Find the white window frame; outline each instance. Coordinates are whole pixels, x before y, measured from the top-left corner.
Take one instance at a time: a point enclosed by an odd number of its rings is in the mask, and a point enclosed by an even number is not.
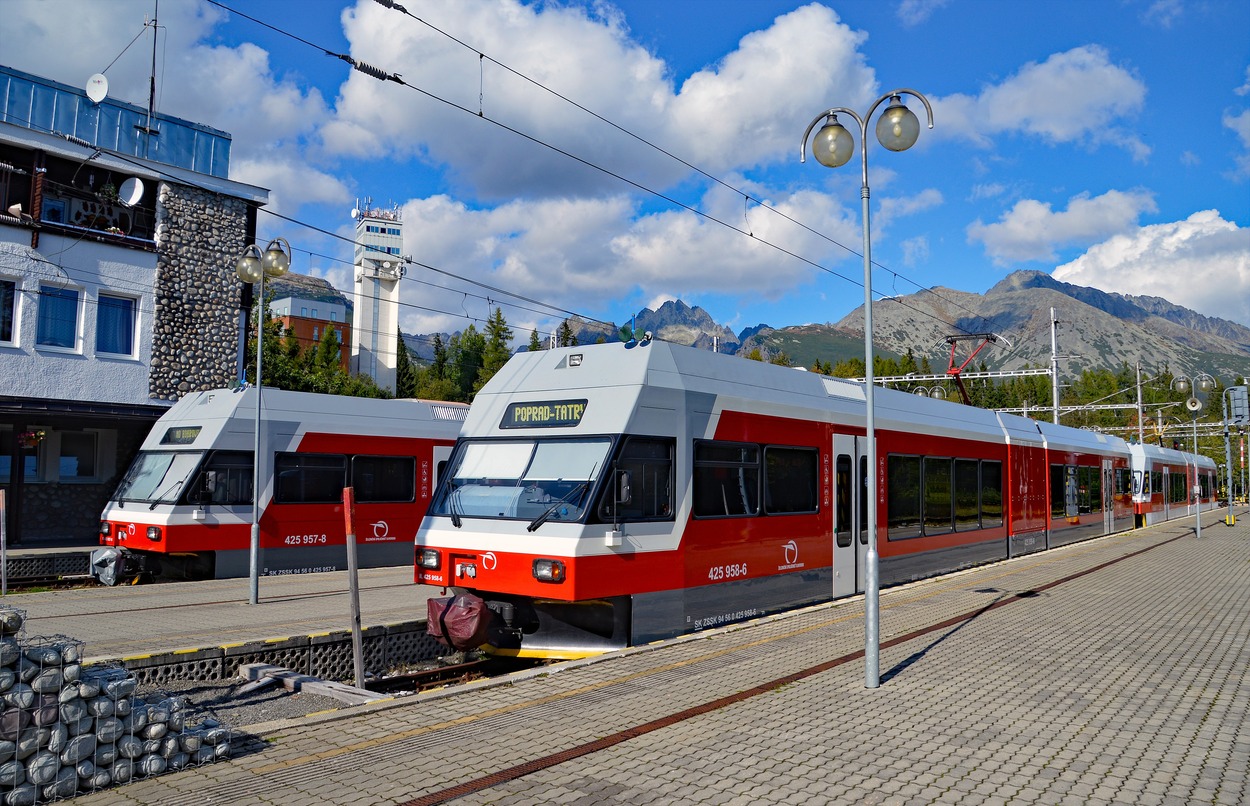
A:
[[[95,347],[96,355],[111,358],[122,358],[137,359],[139,351],[140,327],[140,310],[141,298],[134,295],[118,293],[114,291],[102,289],[97,292]],[[130,301],[133,305],[130,324],[131,330],[130,338],[132,350],[128,353],[117,353],[99,349],[100,337],[100,319],[101,297],[109,297],[114,299]]]
[[[36,307],[35,338],[35,348],[40,351],[53,353],[74,354],[82,355],[83,339],[83,333],[84,299],[85,295],[83,287],[69,284],[59,285],[55,284],[41,283],[38,290],[39,298],[39,303]],[[44,294],[45,289],[50,289],[56,291],[73,291],[76,295],[76,310],[74,328],[74,343],[72,347],[65,347],[40,343],[38,333],[43,310]]]
[[[20,329],[20,301],[22,293],[22,282],[20,277],[0,274],[0,281],[13,284],[13,295],[11,315],[12,319],[12,328],[11,339],[6,340],[0,337],[0,347],[19,347]]]

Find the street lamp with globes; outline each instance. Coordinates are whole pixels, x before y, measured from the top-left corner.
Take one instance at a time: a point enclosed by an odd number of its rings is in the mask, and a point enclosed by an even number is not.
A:
[[[249,244],[236,263],[236,274],[242,282],[255,286],[258,301],[255,388],[256,405],[254,430],[253,505],[250,547],[249,604],[258,604],[259,549],[260,545],[260,507],[263,474],[262,431],[262,366],[264,323],[267,317],[264,296],[264,281],[266,276],[273,278],[279,277],[287,273],[290,267],[290,245],[284,238],[273,238],[263,252],[254,244]]]
[[[1193,426],[1193,452],[1196,458],[1198,454],[1197,429],[1197,420],[1204,406],[1203,401],[1197,396],[1201,394],[1205,395],[1216,388],[1215,378],[1204,372],[1198,372],[1192,380],[1186,376],[1177,376],[1173,381],[1173,388],[1182,394],[1190,394],[1184,405],[1191,414]],[[1198,468],[1196,464],[1192,492],[1195,502],[1195,536],[1201,539],[1201,487],[1198,476]]]
[[[820,164],[830,168],[840,167],[850,161],[855,149],[855,138],[838,120],[839,113],[847,115],[858,123],[862,169],[861,198],[862,202],[865,374],[867,487],[865,500],[868,541],[865,558],[865,687],[874,689],[880,685],[879,662],[879,557],[877,549],[877,466],[875,436],[871,251],[867,149],[867,123],[882,102],[890,102],[877,121],[875,130],[878,141],[889,150],[897,152],[910,148],[918,140],[919,126],[917,118],[900,99],[902,95],[915,96],[925,105],[929,128],[933,127],[932,109],[926,97],[914,90],[901,88],[890,92],[877,99],[863,117],[846,107],[832,108],[813,119],[804,133],[800,148],[800,162],[804,162],[808,137],[823,117],[824,124],[812,140],[812,154]]]

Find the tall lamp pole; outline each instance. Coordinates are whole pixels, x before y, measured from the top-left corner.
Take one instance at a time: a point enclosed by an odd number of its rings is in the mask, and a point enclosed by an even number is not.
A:
[[[837,119],[837,114],[846,114],[858,123],[862,176],[861,197],[862,201],[865,375],[867,484],[866,519],[868,538],[865,560],[865,688],[875,688],[880,686],[879,657],[879,558],[877,548],[877,465],[875,435],[875,410],[873,352],[871,245],[867,147],[867,123],[883,102],[890,101],[876,123],[876,137],[890,151],[903,151],[915,144],[919,134],[919,120],[900,99],[905,94],[918,98],[925,105],[929,128],[933,127],[932,109],[926,97],[912,89],[897,89],[879,97],[863,117],[845,107],[832,108],[813,119],[804,133],[800,148],[800,162],[804,162],[809,134],[823,118],[824,124],[812,139],[812,154],[819,163],[830,168],[840,167],[849,161],[855,149],[855,138]]]
[[[1193,426],[1193,452],[1196,458],[1198,454],[1197,429],[1197,420],[1205,404],[1197,395],[1209,393],[1216,385],[1214,378],[1205,372],[1199,372],[1191,379],[1185,376],[1177,376],[1173,382],[1174,388],[1182,394],[1191,394],[1184,405],[1191,414]],[[1192,492],[1195,502],[1195,536],[1201,539],[1201,486],[1199,482],[1197,465],[1195,463],[1195,474]]]
[[[278,278],[288,272],[290,265],[290,245],[284,238],[274,238],[263,253],[255,244],[248,245],[236,265],[236,273],[241,281],[255,286],[258,300],[255,390],[256,407],[255,411],[253,473],[253,504],[250,547],[249,604],[258,604],[261,495],[263,489],[262,480],[267,478],[263,472],[265,454],[262,450],[262,365],[264,324],[267,317],[264,296],[264,280],[266,276]]]

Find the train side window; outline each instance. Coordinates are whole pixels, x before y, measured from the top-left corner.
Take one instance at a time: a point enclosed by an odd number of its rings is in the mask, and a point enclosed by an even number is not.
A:
[[[764,448],[765,494],[765,511],[769,514],[815,513],[818,509],[819,465],[819,451],[813,448],[803,448],[768,446]]]
[[[666,438],[628,437],[621,449],[615,464],[615,473],[611,474],[613,482],[604,486],[598,509],[599,519],[604,522],[660,520],[671,520],[673,516],[673,459],[675,440]],[[622,478],[628,478],[628,496],[618,495]]]
[[[416,462],[414,457],[357,455],[351,458],[351,477],[355,500],[362,503],[375,502],[411,502],[415,500],[415,482]]]
[[[342,491],[345,486],[347,463],[345,455],[288,453],[278,453],[275,457],[275,492],[274,499],[276,503],[334,503],[342,500]]]
[[[252,453],[240,451],[211,451],[186,498],[190,504],[243,505],[252,503],[253,473]]]
[[[921,536],[921,456],[890,455],[888,459],[887,502],[888,540]]]
[[[754,516],[759,514],[759,446],[752,444],[700,441],[694,444],[693,497],[693,514],[698,517]]]
[[[993,528],[1003,526],[1003,500],[1002,469],[1001,462],[995,461],[981,461],[980,466],[981,480],[980,507],[982,528]]]
[[[964,531],[980,528],[979,498],[980,488],[977,460],[957,459],[954,462],[954,525],[956,530]]]
[[[944,534],[953,531],[953,505],[952,460],[948,458],[925,457],[923,461],[923,482],[924,490],[923,513],[923,532],[928,535]]]
[[[1149,492],[1152,493],[1164,493],[1163,480],[1163,475],[1162,471],[1150,471],[1150,485]]]
[[[852,464],[850,456],[846,454],[839,454],[836,459],[835,474],[835,536],[837,547],[849,547],[852,543]]]

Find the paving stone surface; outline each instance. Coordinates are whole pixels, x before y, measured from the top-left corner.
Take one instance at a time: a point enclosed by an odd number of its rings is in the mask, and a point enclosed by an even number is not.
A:
[[[334,804],[447,802],[461,804],[1241,804],[1250,801],[1250,517],[1240,510],[1236,527],[1210,515],[1198,540],[1189,521],[1088,542],[882,592],[882,686],[866,690],[862,659],[831,662],[863,650],[862,600],[854,599],[508,679],[256,728],[243,753],[228,761],[77,798],[83,804]]]

